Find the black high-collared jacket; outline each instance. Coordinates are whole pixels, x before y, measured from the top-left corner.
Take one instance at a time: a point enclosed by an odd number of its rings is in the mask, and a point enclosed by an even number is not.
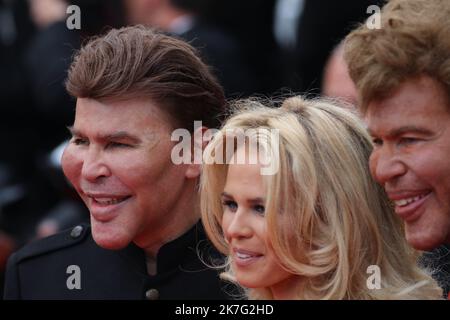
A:
[[[162,246],[157,255],[157,276],[148,276],[144,251],[133,244],[124,249],[116,251],[103,249],[96,244],[91,235],[91,228],[87,225],[81,225],[55,235],[29,244],[12,255],[8,262],[4,295],[4,299],[124,299],[128,300],[151,299],[224,299],[228,297],[224,289],[227,285],[219,280],[217,269],[209,269],[199,258],[199,249],[205,257],[211,254],[219,256],[206,239],[200,222],[189,231],[177,239]]]

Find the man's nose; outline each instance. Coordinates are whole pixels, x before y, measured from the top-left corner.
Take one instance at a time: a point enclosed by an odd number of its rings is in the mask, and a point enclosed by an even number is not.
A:
[[[371,168],[372,174],[377,181],[382,185],[388,182],[391,182],[400,177],[404,175],[407,171],[406,166],[399,156],[392,151],[387,148],[385,148],[382,150],[375,151],[372,155],[370,160],[371,164]]]
[[[243,210],[240,207],[236,213],[233,216],[232,220],[228,227],[226,231],[227,231],[228,237],[233,238],[250,238],[253,233],[253,229],[249,220],[248,214]]]
[[[110,176],[111,174],[109,167],[107,166],[101,153],[91,146],[88,151],[84,154],[83,164],[81,172],[81,176],[88,181],[92,182],[96,182],[99,178],[106,177]]]

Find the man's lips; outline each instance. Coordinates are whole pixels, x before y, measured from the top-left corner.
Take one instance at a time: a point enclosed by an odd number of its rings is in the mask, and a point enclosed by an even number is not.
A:
[[[91,215],[97,220],[103,222],[109,221],[114,218],[117,214],[117,210],[131,198],[131,195],[105,194],[101,194],[85,193],[88,198],[88,204],[90,211]]]
[[[412,221],[418,218],[420,212],[418,210],[422,205],[429,197],[432,191],[428,190],[422,190],[420,191],[414,191],[388,192],[388,197],[394,202],[395,206],[395,212],[403,219],[408,222]]]
[[[92,199],[95,204],[99,206],[108,206],[117,204],[122,202],[128,199],[131,196],[98,196],[92,197],[94,196],[87,196],[91,199]]]

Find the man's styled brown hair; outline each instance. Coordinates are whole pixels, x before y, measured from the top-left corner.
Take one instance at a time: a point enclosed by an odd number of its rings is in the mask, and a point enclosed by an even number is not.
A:
[[[381,29],[370,29],[364,24],[359,27],[348,35],[345,41],[345,58],[349,66],[349,72],[359,91],[361,112],[365,112],[369,103],[374,99],[383,99],[399,86],[404,80],[424,75],[429,76],[441,84],[449,96],[450,102],[450,0],[391,0],[383,8],[381,12]]]
[[[226,104],[224,93],[222,88],[207,66],[202,62],[196,50],[186,42],[169,36],[150,28],[142,26],[134,26],[111,30],[103,36],[93,38],[78,51],[69,70],[65,88],[71,95],[78,98],[91,98],[96,100],[109,99],[116,99],[125,100],[135,98],[147,98],[156,103],[174,120],[174,127],[181,127],[193,131],[194,120],[201,120],[204,126],[213,128],[220,126]]]

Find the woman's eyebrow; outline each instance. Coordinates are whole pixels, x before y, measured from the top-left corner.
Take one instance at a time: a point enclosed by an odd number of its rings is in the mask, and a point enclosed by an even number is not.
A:
[[[260,197],[256,197],[258,198],[249,199],[248,202],[254,204],[259,204],[263,203],[263,204],[265,203],[265,199]]]
[[[225,198],[233,199],[233,196],[225,192],[223,192],[222,191],[221,196]]]

